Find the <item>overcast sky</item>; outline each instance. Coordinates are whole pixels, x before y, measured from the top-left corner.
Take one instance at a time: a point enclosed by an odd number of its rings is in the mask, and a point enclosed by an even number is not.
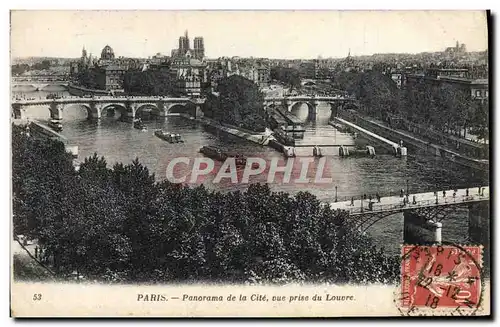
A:
[[[62,57],[79,57],[83,46],[95,55],[99,55],[103,47],[108,44],[113,48],[116,56],[137,57],[149,57],[159,52],[169,55],[171,50],[178,47],[178,38],[187,28],[192,44],[194,36],[204,36],[206,56],[213,58],[224,56],[287,58],[345,57],[350,49],[352,55],[369,55],[375,53],[415,53],[427,51],[441,51],[458,41],[466,44],[469,51],[484,51],[487,47],[487,30],[485,12],[461,11],[303,11],[131,11],[11,11],[11,53],[13,57],[39,56]]]

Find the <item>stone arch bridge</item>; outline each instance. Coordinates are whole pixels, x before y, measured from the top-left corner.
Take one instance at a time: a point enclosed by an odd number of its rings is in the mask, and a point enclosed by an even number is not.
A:
[[[85,107],[87,111],[89,119],[100,119],[110,109],[121,111],[121,118],[128,120],[133,120],[140,111],[145,109],[151,111],[157,116],[164,117],[170,115],[187,115],[193,117],[198,117],[202,115],[201,105],[204,103],[204,99],[178,98],[152,97],[119,97],[102,97],[90,98],[72,97],[57,99],[27,100],[19,100],[12,103],[12,106],[14,118],[21,119],[25,118],[27,111],[36,106],[44,106],[48,108],[52,119],[62,119],[65,111],[69,110],[76,105]]]
[[[31,91],[45,91],[50,92],[56,90],[68,90],[68,82],[60,81],[58,82],[21,82],[13,83],[11,86],[12,91],[18,91],[22,92]]]
[[[264,103],[266,108],[280,105],[285,107],[290,113],[297,105],[306,104],[308,108],[308,113],[309,119],[315,119],[318,112],[318,106],[320,103],[329,104],[332,116],[336,116],[339,110],[351,108],[359,109],[359,103],[357,99],[351,97],[337,96],[308,96],[301,95],[297,96],[273,97],[266,97]]]
[[[66,75],[36,75],[34,76],[16,76],[11,78],[11,86],[13,91],[19,90],[20,91],[24,91],[27,89],[43,91],[51,91],[55,89],[68,89],[68,79]]]

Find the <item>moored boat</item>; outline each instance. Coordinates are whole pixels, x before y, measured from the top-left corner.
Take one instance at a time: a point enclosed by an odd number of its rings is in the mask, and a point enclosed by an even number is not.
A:
[[[133,124],[134,128],[144,131],[148,130],[147,129],[147,127],[143,124],[141,120],[135,120]]]
[[[156,130],[154,133],[156,136],[170,143],[184,143],[180,134],[169,133],[162,130]]]
[[[59,120],[53,119],[49,121],[48,126],[57,132],[62,131],[63,127],[61,121]]]
[[[236,166],[245,166],[246,164],[246,159],[243,155],[237,154],[229,154],[225,152],[219,148],[212,146],[203,146],[200,150],[201,153],[208,157],[218,161],[224,161],[228,158],[235,158]]]

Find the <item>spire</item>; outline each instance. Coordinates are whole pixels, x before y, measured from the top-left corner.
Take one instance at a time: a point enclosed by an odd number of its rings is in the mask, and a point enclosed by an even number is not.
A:
[[[185,37],[188,38],[188,30],[185,30]]]
[[[82,59],[85,59],[87,56],[87,52],[85,48],[85,46],[83,46],[82,51],[82,56],[81,54]]]
[[[346,57],[350,58],[351,57],[350,54],[350,49],[349,47],[348,56]]]

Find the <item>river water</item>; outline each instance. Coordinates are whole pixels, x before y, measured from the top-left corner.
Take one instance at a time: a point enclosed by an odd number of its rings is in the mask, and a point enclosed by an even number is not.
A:
[[[83,107],[72,106],[65,109],[63,116],[63,135],[79,148],[79,162],[95,153],[105,157],[109,166],[119,162],[126,164],[137,158],[153,172],[158,180],[165,179],[168,163],[175,157],[200,158],[199,148],[205,145],[214,145],[229,151],[240,153],[248,157],[260,157],[269,161],[274,158],[283,160],[282,155],[272,148],[262,146],[234,137],[226,137],[208,132],[199,123],[180,117],[167,117],[163,120],[147,121],[148,131],[144,132],[133,128],[132,124],[117,120],[118,110],[114,117],[104,117],[98,122],[86,121],[87,113]],[[411,194],[425,191],[449,189],[487,183],[470,170],[432,156],[416,155],[409,154],[407,158],[396,158],[391,155],[378,155],[374,158],[341,158],[334,155],[333,150],[325,149],[327,167],[322,176],[331,177],[332,182],[328,184],[319,184],[311,183],[298,185],[293,183],[280,182],[269,184],[272,190],[293,193],[300,191],[308,191],[316,195],[320,200],[333,202],[336,194],[339,201],[364,194],[382,194],[397,193],[408,186]],[[351,145],[356,141],[348,134],[341,133],[328,125],[330,111],[321,107],[316,121],[307,123],[305,137],[300,143],[313,145],[320,143]],[[402,238],[402,214],[396,214],[375,224],[369,231],[372,236],[392,252],[397,252]],[[448,221],[443,223],[443,240],[459,242],[466,238],[468,222],[466,208]],[[171,144],[156,137],[153,132],[157,127],[168,131],[181,134],[186,143]],[[233,190],[246,188],[248,184],[213,183],[214,175],[210,175],[203,181],[207,187],[218,190]],[[28,110],[27,117],[46,122],[50,117],[48,108],[34,107]],[[42,92],[17,93],[18,96],[45,98],[48,93]],[[250,182],[266,182],[267,174],[251,177]],[[301,118],[307,117],[307,108],[305,105],[294,113]],[[309,170],[310,176],[314,177],[319,162],[316,158]],[[297,156],[307,156],[311,150],[298,148]]]

